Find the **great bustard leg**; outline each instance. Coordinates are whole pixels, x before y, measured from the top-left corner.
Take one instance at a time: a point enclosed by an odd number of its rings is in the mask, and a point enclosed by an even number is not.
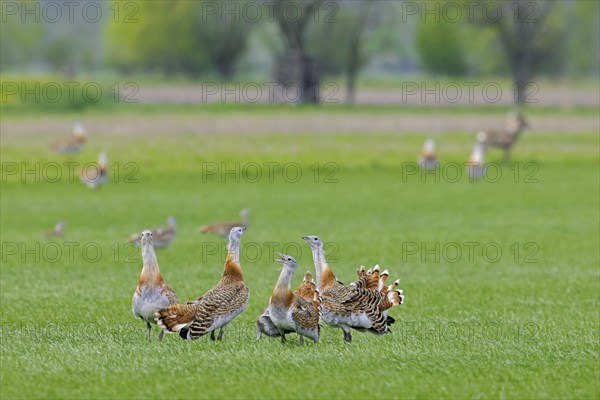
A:
[[[224,332],[226,328],[227,324],[224,325],[220,328],[219,333],[217,337],[217,340],[221,341],[223,337]]]
[[[151,341],[151,326],[150,322],[146,322],[147,326],[147,338],[150,343]]]
[[[350,328],[346,327],[342,327],[342,328],[344,332],[344,341],[348,343],[350,343],[352,340],[351,331],[350,333]]]

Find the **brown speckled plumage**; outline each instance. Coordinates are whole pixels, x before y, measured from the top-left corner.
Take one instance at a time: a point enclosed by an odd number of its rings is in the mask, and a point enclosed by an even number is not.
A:
[[[318,303],[313,303],[316,299],[314,286],[310,273],[306,274],[303,282],[295,292],[291,292],[291,280],[297,266],[296,260],[289,256],[281,254],[279,261],[283,264],[282,271],[269,301],[269,305],[265,311],[257,320],[257,335],[258,339],[264,333],[272,337],[281,337],[282,342],[286,341],[285,335],[294,332],[300,335],[300,344],[304,345],[304,337],[308,337],[314,341],[318,342],[320,329]],[[297,293],[302,293],[306,299]]]
[[[369,331],[376,334],[386,334],[389,330],[388,326],[396,320],[387,316],[387,310],[393,306],[402,303],[404,298],[402,292],[384,286],[388,274],[386,270],[381,275],[378,265],[372,270],[366,271],[362,266],[358,271],[358,280],[349,285],[343,285],[336,278],[325,259],[323,245],[320,239],[314,235],[303,237],[311,247],[317,275],[317,286],[320,291],[321,300],[321,315],[323,320],[331,326],[343,328],[344,338],[347,343],[351,341],[350,328],[362,331]]]
[[[298,296],[308,301],[313,301],[315,293],[316,288],[316,284],[314,281],[310,272],[306,271],[303,281],[298,287],[294,293]]]
[[[214,331],[220,327],[218,339],[222,339],[226,325],[236,316],[244,310],[249,300],[249,290],[244,282],[241,267],[239,263],[239,241],[243,228],[232,228],[229,249],[221,279],[213,288],[194,301],[186,304],[177,304],[157,311],[155,316],[160,327],[169,332],[179,332],[181,337],[185,339],[194,340],[210,332],[214,341]],[[233,238],[235,230],[240,235]]]

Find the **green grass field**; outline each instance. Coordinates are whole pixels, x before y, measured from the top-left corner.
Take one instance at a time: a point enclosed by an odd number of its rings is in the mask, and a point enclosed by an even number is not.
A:
[[[54,137],[38,135],[12,136],[3,132],[2,151],[1,388],[1,398],[599,398],[599,290],[599,201],[598,132],[527,132],[515,149],[512,167],[502,167],[499,181],[469,182],[462,169],[445,169],[440,176],[412,174],[412,164],[418,156],[425,135],[366,132],[355,136],[342,132],[327,134],[195,136],[173,132],[153,137],[98,135],[81,153],[71,156],[49,153],[47,145]],[[330,263],[338,278],[347,283],[354,280],[358,266],[379,264],[390,271],[390,278],[400,277],[406,303],[390,311],[396,321],[391,334],[381,337],[355,332],[352,344],[344,344],[341,331],[324,326],[320,343],[301,347],[293,334],[285,346],[276,340],[255,340],[255,320],[263,310],[279,273],[272,251],[286,251],[300,259],[294,285],[300,282],[304,269],[314,270],[309,250],[300,236],[318,234],[328,245]],[[212,343],[207,336],[189,344],[170,334],[158,343],[154,327],[152,344],[145,341],[145,326],[131,315],[131,298],[142,266],[139,251],[126,244],[127,234],[164,224],[167,216],[176,215],[179,234],[171,246],[157,252],[162,274],[183,301],[197,297],[218,281],[223,267],[225,241],[195,231],[203,223],[235,218],[242,207],[251,207],[250,226],[242,239],[242,265],[251,296],[247,309],[231,323],[223,341]],[[94,161],[100,149],[108,150],[112,178],[101,190],[93,191],[68,178],[66,167],[57,183],[50,163]],[[463,163],[470,151],[474,133],[454,132],[437,138],[442,163]],[[68,221],[64,238],[47,240],[42,233],[59,220]],[[265,162],[279,163],[270,182]],[[234,169],[237,162],[241,173],[221,175],[223,168]],[[8,163],[16,163],[19,173],[7,175]],[[499,161],[502,153],[492,150],[487,161]],[[22,162],[37,173],[21,176]],[[207,169],[217,165],[219,172],[209,176]],[[256,180],[256,165],[261,166],[262,177]],[[224,111],[214,118],[228,118]]]

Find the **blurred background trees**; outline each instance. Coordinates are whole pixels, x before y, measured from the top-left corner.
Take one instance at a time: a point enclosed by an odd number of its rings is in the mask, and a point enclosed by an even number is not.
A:
[[[308,50],[307,42],[308,30],[312,28],[314,21],[319,24],[317,13],[323,0],[308,0],[304,1],[290,0],[277,0],[274,4],[273,13],[283,44],[284,51],[276,57],[274,71],[277,82],[284,85],[298,84],[302,101],[315,103],[319,102],[319,94],[320,70],[316,59]]]
[[[231,79],[235,74],[237,65],[241,57],[247,49],[251,31],[255,24],[248,19],[249,15],[243,17],[233,8],[234,13],[228,13],[228,0],[212,1],[210,10],[207,5],[203,13],[202,7],[198,10],[198,3],[193,4],[197,7],[194,11],[196,18],[193,25],[193,35],[195,39],[195,47],[199,53],[204,52],[209,68],[214,68],[223,79]]]
[[[543,66],[552,65],[545,71],[550,72],[559,70],[563,59],[565,45],[563,41],[565,31],[564,20],[554,13],[555,18],[551,18],[551,12],[555,5],[553,1],[509,0],[494,3],[498,5],[498,17],[489,18],[478,16],[476,22],[485,28],[490,27],[495,29],[499,41],[503,49],[516,89],[518,103],[523,103],[526,99],[526,87],[534,78]],[[561,16],[565,10],[561,6]]]
[[[179,1],[175,2],[159,1],[151,2],[138,2],[139,8],[136,13],[135,18],[138,22],[123,22],[118,23],[108,22],[106,32],[106,58],[107,64],[124,73],[138,72],[159,72],[168,75],[182,74],[189,75],[200,74],[208,72],[210,68],[207,58],[208,51],[207,46],[198,46],[194,30],[196,20],[199,7],[195,2]]]
[[[81,13],[72,13],[72,20],[69,20],[68,4],[53,1],[51,10],[43,12],[43,7],[37,2],[33,0],[26,0],[22,2],[4,2],[0,8],[0,67],[3,72],[17,71],[21,73],[26,72],[43,72],[47,71],[58,72],[66,76],[75,76],[84,71],[93,72],[100,68],[106,67],[102,52],[102,36],[106,27],[106,23],[90,23],[83,18]],[[107,5],[102,2],[97,5],[102,11]],[[32,10],[30,14],[20,14],[23,9]],[[55,16],[61,16],[66,17],[55,20]],[[37,6],[40,12],[35,12]]]
[[[422,68],[426,71],[433,74],[454,77],[464,76],[468,73],[467,57],[466,59],[468,41],[464,33],[464,29],[460,29],[456,24],[443,20],[437,22],[432,18],[427,18],[425,22],[418,25],[416,32],[416,44]]]
[[[340,80],[347,89],[347,100],[352,103],[358,76],[387,76],[430,75],[452,77],[470,77],[493,76],[513,80],[520,90],[518,100],[523,101],[526,82],[542,77],[572,79],[597,78],[600,61],[599,1],[574,1],[486,0],[478,3],[472,20],[463,8],[461,18],[456,18],[455,10],[449,9],[438,18],[406,6],[430,7],[434,3],[381,0],[276,0],[272,2],[224,0],[112,2],[100,0],[96,4],[102,9],[102,19],[93,23],[81,17],[81,9],[76,10],[73,22],[65,18],[53,22],[44,17],[37,23],[32,16],[16,14],[4,5],[1,10],[0,69],[3,73],[58,73],[66,76],[114,74],[148,74],[167,77],[182,76],[194,79],[218,78],[224,80],[256,78],[301,86],[304,102],[319,102],[318,84],[325,78]],[[486,18],[480,9],[489,3],[501,10],[501,18]],[[14,4],[43,5],[48,1],[26,0]],[[62,2],[53,2],[62,6],[64,15],[69,13]],[[121,11],[117,19],[115,6]],[[131,10],[123,9],[128,3]]]

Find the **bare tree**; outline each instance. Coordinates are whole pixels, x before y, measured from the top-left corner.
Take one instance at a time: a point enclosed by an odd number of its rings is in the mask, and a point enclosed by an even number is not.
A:
[[[508,60],[509,65],[516,87],[516,103],[524,103],[526,99],[526,89],[529,82],[531,82],[540,67],[555,50],[556,39],[561,35],[561,31],[547,23],[548,17],[554,5],[554,1],[511,0],[487,2],[496,4],[497,15],[478,18],[478,22],[494,27],[498,31],[499,38]]]
[[[355,100],[355,92],[356,80],[360,67],[364,64],[365,58],[361,52],[361,47],[368,18],[370,5],[372,0],[361,0],[359,8],[356,14],[355,20],[350,32],[349,41],[348,57],[345,70],[346,74],[347,88],[347,95],[346,99],[347,103],[353,104]]]
[[[328,0],[327,4],[334,6],[336,11],[335,21],[328,20],[310,32],[308,42],[309,49],[317,57],[320,71],[323,75],[343,76],[346,81],[346,100],[349,104],[354,102],[356,81],[360,70],[369,59],[367,46],[369,35],[380,28],[381,15],[389,10],[384,3],[373,0]],[[383,29],[389,29],[385,25]]]
[[[282,84],[297,83],[300,87],[300,101],[305,102],[319,103],[319,84],[320,76],[317,61],[307,52],[306,41],[307,30],[314,19],[315,12],[323,0],[278,0],[273,8],[274,16],[282,36],[285,49],[284,54],[279,57],[275,70],[276,80]]]
[[[211,11],[216,11],[209,15],[200,8],[199,16],[196,20],[194,28],[195,36],[199,46],[204,48],[210,61],[216,68],[220,76],[225,79],[229,79],[234,75],[235,69],[235,65],[247,48],[250,32],[254,25],[237,14],[226,11],[227,0],[218,0],[211,3]]]

